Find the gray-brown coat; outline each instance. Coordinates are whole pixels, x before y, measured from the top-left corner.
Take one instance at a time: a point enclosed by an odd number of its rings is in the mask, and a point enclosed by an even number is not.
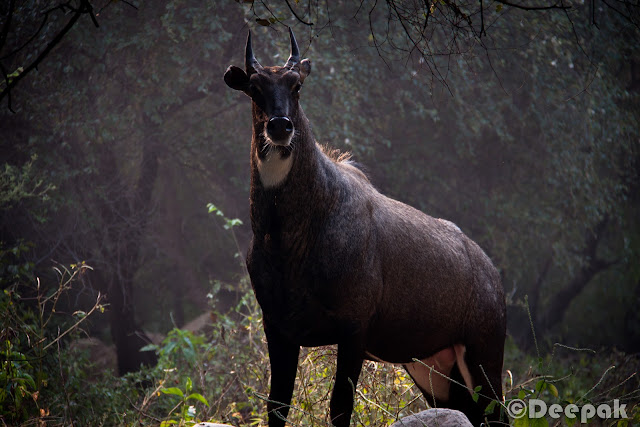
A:
[[[262,309],[272,371],[269,407],[269,426],[283,426],[293,390],[300,346],[338,345],[337,375],[330,405],[333,425],[348,426],[353,406],[353,387],[357,382],[364,359],[403,364],[429,402],[463,411],[475,425],[480,423],[489,400],[502,398],[501,375],[506,325],[504,296],[498,273],[486,254],[453,223],[429,216],[409,206],[380,194],[360,170],[344,157],[333,156],[315,142],[307,119],[298,102],[300,89],[311,68],[310,60],[300,60],[297,43],[291,31],[292,53],[285,67],[262,67],[254,58],[249,34],[246,51],[245,71],[231,65],[225,75],[225,83],[252,98],[253,134],[251,149],[251,219],[254,237],[246,260],[253,287]],[[473,402],[471,390],[482,385],[479,403]],[[450,383],[448,376],[467,388]]]

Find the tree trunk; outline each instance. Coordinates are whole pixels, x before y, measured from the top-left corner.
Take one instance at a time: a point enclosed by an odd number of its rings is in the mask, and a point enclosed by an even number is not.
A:
[[[100,250],[103,254],[106,269],[110,267],[112,271],[105,271],[100,285],[106,294],[109,304],[111,335],[116,347],[119,374],[137,371],[141,365],[153,366],[158,362],[155,352],[140,352],[140,348],[152,342],[136,322],[133,300],[134,286],[134,277],[139,267],[139,254],[144,232],[149,221],[152,195],[158,169],[158,157],[157,148],[153,142],[153,125],[145,119],[146,136],[142,142],[142,155],[140,163],[140,172],[131,198],[126,197],[127,182],[118,176],[106,190],[107,196],[99,210],[104,230],[95,230],[98,234],[105,230],[104,240]],[[105,147],[101,157],[101,175],[109,181],[118,170],[117,160],[112,147]]]
[[[628,338],[624,349],[630,353],[640,353],[640,312],[636,309],[630,309],[625,316],[625,331]],[[640,278],[635,287],[634,293],[631,297],[634,302],[631,307],[638,307],[640,304]]]
[[[149,220],[151,208],[151,199],[158,169],[158,157],[157,148],[153,142],[153,126],[145,115],[144,125],[147,131],[143,140],[141,165],[138,180],[134,194],[133,207],[129,220],[123,228],[123,233],[121,237],[124,241],[123,252],[120,256],[121,267],[120,284],[112,283],[111,289],[114,306],[111,323],[112,334],[117,350],[119,373],[122,374],[139,370],[140,364],[149,365],[154,365],[158,362],[155,352],[140,352],[141,348],[151,342],[148,337],[140,329],[135,320],[135,312],[133,304],[133,278],[139,267],[139,255],[141,243]],[[138,221],[130,221],[133,217]]]
[[[173,317],[177,326],[181,327],[185,324],[184,306],[185,298],[197,308],[198,314],[208,311],[209,307],[206,296],[207,290],[194,268],[194,262],[188,258],[183,235],[183,218],[179,209],[180,204],[177,197],[179,190],[177,185],[178,175],[175,170],[176,164],[167,164],[162,175],[166,216],[166,221],[163,225],[164,238],[166,243],[163,248],[167,255],[175,265],[176,270],[183,276],[181,283],[175,283],[173,287],[174,300]]]
[[[130,278],[123,281],[112,281],[109,285],[109,292],[107,296],[109,304],[111,335],[116,348],[118,371],[120,375],[140,370],[141,365],[154,366],[157,362],[157,355],[154,351],[141,352],[140,349],[151,342],[150,338],[140,329],[135,320],[135,308],[131,300],[133,288]]]
[[[553,296],[549,305],[544,313],[540,318],[540,322],[541,332],[548,331],[562,320],[571,302],[586,286],[593,278],[597,274],[615,264],[618,261],[605,261],[597,257],[597,248],[603,232],[608,222],[608,218],[604,217],[596,226],[594,230],[588,233],[586,247],[583,253],[587,261],[567,286],[562,289]]]

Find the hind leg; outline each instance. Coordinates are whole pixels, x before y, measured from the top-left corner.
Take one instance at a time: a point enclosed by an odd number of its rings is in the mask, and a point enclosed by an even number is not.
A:
[[[457,400],[451,400],[453,388],[451,378],[458,383],[463,385],[462,389],[467,388],[472,391],[473,387],[470,373],[464,361],[464,355],[465,349],[463,345],[455,345],[452,347],[446,348],[431,356],[418,362],[403,365],[425,397],[430,405],[436,407],[445,407],[456,409]],[[457,378],[452,378],[453,374]],[[467,392],[469,396],[472,394]]]
[[[493,399],[501,400],[502,393],[501,384],[502,356],[490,358],[485,353],[467,352],[464,345],[457,345],[443,350],[424,360],[405,365],[405,368],[425,397],[429,405],[436,407],[444,407],[461,411],[468,417],[472,424],[477,426],[486,421],[484,412],[485,409]],[[499,421],[499,408],[494,413],[486,417],[487,421]],[[481,386],[478,402],[473,401],[474,389],[477,385]]]
[[[502,374],[505,338],[506,338],[506,318],[504,312],[504,305],[501,310],[496,310],[496,316],[488,317],[482,313],[477,312],[470,316],[470,324],[476,325],[475,330],[470,332],[465,339],[467,352],[465,358],[475,386],[481,386],[478,400],[475,404],[475,411],[470,412],[469,417],[476,426],[482,421],[496,426],[501,424],[502,403],[503,399],[502,384]],[[501,403],[494,406],[493,412],[485,415],[485,410],[492,401],[497,401]],[[508,423],[507,419],[503,420]]]
[[[330,414],[333,426],[338,427],[348,427],[353,409],[355,392],[363,361],[364,352],[359,344],[360,340],[354,338],[354,342],[346,341],[338,344],[338,350],[336,376],[335,382],[330,403]]]
[[[502,379],[501,381],[503,356],[501,351],[499,355],[494,354],[492,355],[483,348],[479,352],[475,347],[469,346],[467,355],[468,367],[473,378],[475,386],[481,386],[479,397],[477,402],[469,401],[469,394],[460,392],[459,390],[452,390],[452,399],[456,399],[462,405],[466,407],[464,411],[474,425],[478,425],[482,422],[498,425],[500,421],[500,405],[496,405],[492,413],[485,415],[485,410],[492,400],[496,400],[502,403]]]

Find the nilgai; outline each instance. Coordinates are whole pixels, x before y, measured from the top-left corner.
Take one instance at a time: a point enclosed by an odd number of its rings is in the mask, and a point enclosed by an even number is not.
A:
[[[379,193],[364,174],[346,157],[318,145],[299,102],[301,89],[311,70],[311,61],[300,58],[299,47],[290,29],[291,55],[284,66],[262,67],[252,52],[251,33],[246,40],[245,70],[231,65],[223,76],[227,85],[248,95],[252,101],[253,135],[251,145],[250,211],[253,235],[246,262],[255,294],[261,307],[271,366],[271,387],[267,406],[270,427],[284,426],[294,388],[300,346],[338,345],[337,370],[330,405],[331,422],[337,427],[349,425],[354,401],[354,393],[364,359],[403,365],[430,404],[462,410],[476,426],[485,420],[484,410],[492,399],[502,399],[501,378],[506,325],[505,302],[499,274],[486,254],[453,223],[430,216]],[[487,416],[490,421],[499,418],[498,404],[495,411]]]

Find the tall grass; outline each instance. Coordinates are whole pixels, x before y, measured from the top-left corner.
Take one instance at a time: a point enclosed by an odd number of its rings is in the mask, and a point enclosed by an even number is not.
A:
[[[85,337],[82,327],[87,318],[101,315],[105,308],[99,299],[85,311],[66,313],[56,310],[58,302],[91,267],[81,264],[68,267],[57,266],[58,283],[48,287],[30,278],[28,266],[16,267],[3,286],[0,302],[2,369],[0,373],[0,425],[21,425],[56,426],[81,425],[102,426],[192,425],[200,421],[216,421],[238,426],[267,426],[266,401],[269,388],[269,362],[260,311],[246,274],[235,287],[242,297],[228,312],[216,312],[219,283],[210,292],[211,316],[207,327],[195,332],[173,328],[159,344],[146,346],[143,351],[156,351],[159,357],[158,365],[119,378],[108,368],[109,358],[99,356],[109,354],[110,345],[97,343],[92,349],[79,344]],[[541,355],[537,346],[534,355],[521,351],[512,340],[507,339],[503,391],[506,401],[493,403],[503,408],[513,399],[542,399],[549,405],[574,403],[578,405],[609,403],[616,399],[625,404],[629,420],[610,420],[606,425],[640,425],[640,380],[638,376],[640,358],[611,349],[596,351],[551,344],[549,354]],[[386,426],[403,417],[427,408],[424,398],[401,367],[366,361],[356,388],[352,426]],[[336,346],[301,350],[295,389],[288,420],[290,426],[330,426],[329,403],[336,367]],[[576,421],[566,417],[533,420],[526,417],[510,421],[515,425],[573,425]]]

